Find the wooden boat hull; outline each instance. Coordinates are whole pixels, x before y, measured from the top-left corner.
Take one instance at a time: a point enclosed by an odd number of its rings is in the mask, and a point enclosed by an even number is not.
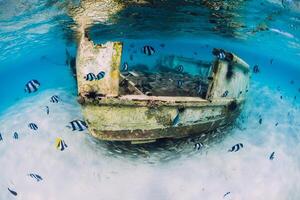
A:
[[[99,139],[111,141],[117,141],[146,142],[164,138],[180,138],[195,134],[206,132],[222,127],[226,126],[234,121],[239,114],[244,101],[237,102],[228,100],[230,101],[214,102],[197,102],[173,103],[166,105],[159,105],[162,103],[157,101],[158,105],[149,105],[148,102],[128,102],[128,104],[122,102],[122,104],[108,102],[100,104],[85,104],[82,108],[85,119],[89,127],[90,134]],[[174,123],[177,116],[178,122]],[[236,104],[233,106],[230,104]],[[180,107],[180,112],[178,111]]]

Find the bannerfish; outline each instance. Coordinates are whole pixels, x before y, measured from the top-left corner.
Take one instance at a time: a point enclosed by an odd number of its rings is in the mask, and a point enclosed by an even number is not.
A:
[[[275,159],[274,158],[275,152],[272,152],[269,158],[271,160]]]
[[[17,196],[17,192],[13,190],[12,191],[9,187],[8,190],[12,195]]]
[[[227,151],[229,152],[236,152],[240,150],[242,147],[243,149],[243,144],[241,143],[239,143],[233,146],[232,147],[232,148]]]
[[[17,132],[14,132],[13,137],[14,139],[18,139],[19,137]]]
[[[180,88],[183,86],[184,81],[182,80],[178,80],[177,83],[177,87]]]
[[[46,106],[46,112],[48,116],[49,114],[49,106]]]
[[[2,141],[3,140],[2,135],[0,132],[0,141]]]
[[[183,65],[179,65],[178,67],[177,65],[177,70],[178,72],[182,73],[184,69]]]
[[[128,63],[126,62],[124,62],[122,66],[122,71],[128,71],[129,67],[128,68]]]
[[[201,143],[195,143],[194,148],[194,149],[199,150],[204,146],[203,143],[199,142]]]
[[[142,52],[146,55],[150,56],[154,54],[155,53],[155,49],[151,46],[147,45],[143,47]]]
[[[36,179],[37,182],[42,181],[40,180],[44,180],[43,179],[40,175],[31,173],[27,175],[30,176],[32,178]]]
[[[99,72],[97,76],[97,80],[101,80],[103,77],[104,79],[105,73],[106,72],[102,71],[100,72]]]
[[[37,130],[38,128],[38,126],[34,123],[29,123],[28,127],[33,130]]]
[[[57,149],[61,151],[65,150],[68,146],[67,145],[64,140],[63,140],[60,138],[56,138],[55,143],[56,150]]]
[[[82,131],[86,129],[87,129],[88,126],[87,125],[84,121],[80,120],[74,120],[69,123],[71,124],[66,127],[72,128],[72,131],[79,130],[77,131]]]
[[[60,96],[54,95],[50,98],[50,102],[53,103],[58,103],[60,98],[58,97]]]
[[[253,73],[259,73],[260,71],[258,64],[257,66],[256,64],[253,68]]]
[[[227,97],[229,92],[226,90],[222,95],[221,97]]]
[[[27,82],[25,86],[25,92],[30,93],[36,92],[40,86],[40,85],[39,81],[35,80],[30,80],[32,81]]]
[[[224,198],[232,192],[228,192],[224,194],[223,197]]]
[[[92,81],[97,80],[97,76],[93,73],[88,73],[85,77],[84,75],[84,79],[87,81]]]

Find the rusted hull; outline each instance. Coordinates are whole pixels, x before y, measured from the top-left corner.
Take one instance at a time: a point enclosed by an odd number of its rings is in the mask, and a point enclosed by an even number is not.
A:
[[[155,108],[138,105],[132,106],[117,105],[111,106],[102,105],[92,106],[92,105],[83,107],[83,112],[87,123],[89,127],[90,134],[99,139],[111,141],[128,141],[140,143],[152,142],[164,138],[182,138],[191,135],[204,133],[226,126],[234,121],[239,114],[243,103],[243,100],[236,105],[233,111],[229,106],[230,102],[216,103],[205,103],[201,106],[187,107],[182,103],[184,109],[180,115],[179,124],[174,126],[174,120],[177,116],[178,105],[159,106]],[[193,121],[186,121],[186,119],[190,119],[193,118]]]

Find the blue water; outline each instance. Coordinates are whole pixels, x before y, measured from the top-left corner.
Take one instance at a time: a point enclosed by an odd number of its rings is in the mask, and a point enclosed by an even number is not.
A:
[[[88,135],[87,131],[73,132],[66,127],[70,121],[82,118],[79,104],[76,102],[77,86],[71,70],[66,64],[66,48],[74,57],[76,53],[76,23],[70,15],[71,6],[82,5],[88,1],[48,1],[44,0],[26,1],[0,0],[0,132],[3,138],[0,142],[0,199],[44,200],[77,199],[200,199],[287,199],[296,200],[300,198],[300,158],[299,154],[300,130],[300,68],[299,64],[300,52],[300,9],[298,1],[284,1],[285,8],[280,1],[242,1],[237,8],[225,10],[214,10],[202,1],[167,1],[138,5],[129,5],[122,11],[110,17],[107,23],[101,22],[93,24],[90,34],[94,41],[100,43],[109,40],[123,41],[124,45],[124,53],[121,61],[130,65],[141,64],[152,66],[161,55],[177,55],[210,61],[214,59],[211,53],[212,48],[217,47],[233,52],[242,58],[252,67],[257,64],[260,68],[260,73],[251,75],[251,86],[244,110],[234,126],[223,131],[218,138],[204,143],[205,147],[200,151],[195,151],[193,142],[188,139],[147,146],[135,146],[106,143],[97,140]],[[24,92],[25,83],[36,78],[41,84],[38,92],[30,94]],[[156,48],[156,54],[148,58],[139,51],[146,43]],[[63,138],[68,146],[65,151],[59,151],[54,147],[57,136]],[[234,154],[227,151],[236,143],[243,143],[244,148]],[[27,174],[36,173],[43,177],[42,181],[37,182]],[[58,104],[51,103],[49,98],[57,94],[61,100]],[[36,123],[39,128],[36,132],[28,128],[28,123]],[[259,24],[265,24],[269,30],[255,31]],[[19,196],[13,196],[6,188],[14,189]],[[19,132],[19,140],[13,139],[13,132]],[[237,28],[229,24],[240,23],[244,25]],[[212,15],[218,14],[226,17],[215,19]],[[272,152],[276,152],[273,160],[268,159]],[[133,50],[129,49],[131,44],[135,44]],[[237,3],[228,1],[229,6]],[[50,113],[45,112],[48,105]],[[261,117],[263,124],[258,124]],[[165,48],[159,47],[163,43]]]

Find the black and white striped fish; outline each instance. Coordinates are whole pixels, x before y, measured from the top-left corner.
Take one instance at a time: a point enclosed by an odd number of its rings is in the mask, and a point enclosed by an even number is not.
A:
[[[87,129],[88,126],[87,125],[84,121],[80,120],[74,120],[69,123],[71,124],[66,127],[71,128],[72,128],[72,131],[79,130],[77,131],[82,131],[86,129]]]
[[[126,62],[124,62],[122,66],[122,71],[128,71],[129,70],[128,63]]]
[[[36,92],[40,86],[40,85],[39,81],[35,80],[33,80],[29,81],[28,83],[26,83],[25,87],[24,91],[25,89],[25,92],[30,93]]]
[[[98,73],[97,76],[97,80],[101,80],[103,77],[104,79],[105,73],[106,72],[102,71]]]
[[[151,46],[147,45],[143,47],[142,52],[146,55],[150,56],[154,54],[155,53],[155,49]]]
[[[89,73],[83,78],[87,81],[92,81],[97,80],[97,76],[93,73]]]
[[[183,86],[184,82],[183,80],[178,80],[177,83],[177,87],[180,88]]]
[[[58,97],[60,96],[54,95],[50,98],[50,102],[53,103],[58,103],[60,98]]]
[[[272,152],[269,158],[271,160],[273,160],[275,158],[274,154],[275,156],[275,152]]]
[[[203,143],[199,142],[200,143],[195,143],[194,145],[194,149],[199,150],[204,146]]]
[[[49,114],[49,106],[46,106],[46,112],[48,116]]]
[[[260,71],[258,64],[257,66],[256,64],[253,68],[253,73],[259,73]]]
[[[13,137],[14,139],[18,139],[19,137],[17,132],[14,132]]]
[[[227,151],[231,152],[236,152],[240,150],[242,147],[243,149],[243,144],[241,143],[239,143],[233,146],[232,147],[232,148]]]
[[[183,65],[178,65],[176,69],[178,72],[182,73],[184,69]]]
[[[60,150],[61,151],[65,150],[68,146],[67,145],[64,140],[60,138],[56,138],[55,145],[56,149]]]
[[[33,130],[37,130],[38,128],[38,126],[34,123],[29,123],[28,127]]]
[[[227,97],[229,92],[226,90],[222,95],[221,97]]]
[[[2,135],[0,132],[0,141],[2,141],[3,140]]]
[[[222,60],[225,60],[226,56],[225,53],[226,52],[220,51],[218,55],[217,53],[217,57]]]
[[[37,182],[42,181],[40,180],[44,180],[43,179],[40,175],[32,173],[28,174],[28,176],[30,176],[32,178],[36,179]]]
[[[8,189],[8,190],[12,195],[17,196],[17,192],[9,188]]]

